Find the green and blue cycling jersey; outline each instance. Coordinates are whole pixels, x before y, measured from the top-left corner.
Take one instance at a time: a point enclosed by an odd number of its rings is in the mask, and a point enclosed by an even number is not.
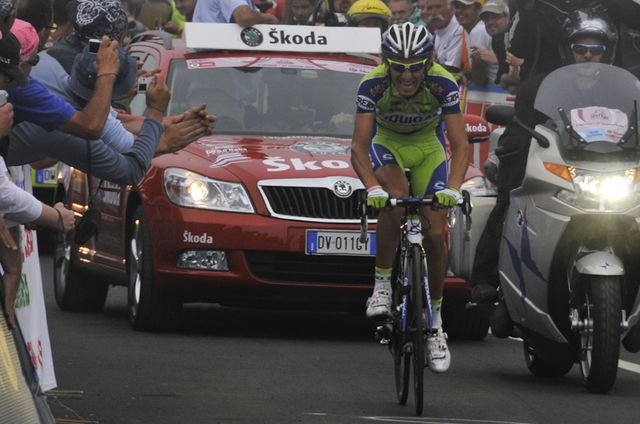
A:
[[[382,63],[364,76],[359,87],[357,97],[357,113],[375,113],[375,126],[369,152],[372,166],[374,170],[386,164],[394,164],[411,171],[412,196],[431,194],[446,187],[448,174],[446,144],[443,129],[443,115],[460,113],[459,88],[453,76],[439,64],[433,64],[426,72],[424,83],[415,95],[410,98],[401,97],[392,86],[387,65]]]

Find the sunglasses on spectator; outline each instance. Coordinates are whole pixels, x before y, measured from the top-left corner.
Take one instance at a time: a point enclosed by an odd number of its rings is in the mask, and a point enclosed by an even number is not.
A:
[[[579,55],[584,55],[588,52],[594,56],[599,56],[603,54],[606,50],[606,46],[601,44],[590,45],[588,44],[571,44],[571,48],[573,52]]]
[[[425,60],[409,63],[405,63],[397,62],[387,58],[387,60],[391,69],[399,73],[403,73],[407,70],[412,73],[421,71],[425,68],[427,63],[430,61],[430,58],[423,59]]]

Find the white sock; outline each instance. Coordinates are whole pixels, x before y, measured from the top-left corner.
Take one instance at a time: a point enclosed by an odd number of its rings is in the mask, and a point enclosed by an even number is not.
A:
[[[390,294],[392,290],[391,287],[391,268],[383,268],[375,267],[375,282],[373,292],[381,291],[385,291]]]
[[[435,330],[442,328],[442,321],[441,314],[442,304],[443,298],[442,297],[438,299],[431,299],[432,315],[432,329]]]

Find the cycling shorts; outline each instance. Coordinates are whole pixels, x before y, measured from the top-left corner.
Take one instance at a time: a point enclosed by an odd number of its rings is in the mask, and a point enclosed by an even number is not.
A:
[[[425,195],[432,195],[437,191],[446,188],[448,177],[448,168],[445,139],[441,123],[436,130],[426,128],[410,134],[400,134],[375,125],[374,134],[369,149],[369,155],[374,172],[382,166],[390,164],[396,165],[403,169],[410,169],[412,196],[420,197]]]

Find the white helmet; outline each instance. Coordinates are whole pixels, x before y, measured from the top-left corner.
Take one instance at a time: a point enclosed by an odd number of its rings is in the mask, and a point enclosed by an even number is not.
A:
[[[386,57],[405,59],[422,59],[431,55],[434,49],[434,36],[423,26],[417,26],[409,22],[399,24],[394,24],[382,35],[382,51]]]

